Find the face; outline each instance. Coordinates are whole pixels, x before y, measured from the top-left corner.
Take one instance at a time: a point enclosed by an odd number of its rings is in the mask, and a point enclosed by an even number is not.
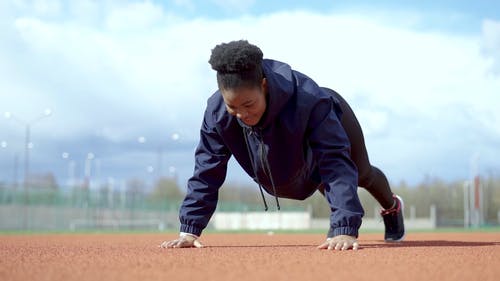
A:
[[[267,83],[265,78],[264,78],[260,87],[252,88],[246,88],[246,87],[234,89],[221,89],[221,91],[228,113],[240,119],[245,124],[249,126],[255,126],[261,119],[266,109],[266,101]]]

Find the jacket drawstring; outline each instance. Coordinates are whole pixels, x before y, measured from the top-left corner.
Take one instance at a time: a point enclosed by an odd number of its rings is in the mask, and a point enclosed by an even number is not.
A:
[[[271,174],[271,168],[269,164],[269,162],[267,158],[267,150],[265,149],[264,142],[261,142],[260,144],[262,151],[262,158],[264,169],[269,175],[269,179],[271,180],[271,185],[273,188],[274,198],[276,201],[276,207],[279,211],[280,207],[280,203],[278,200],[278,196],[276,196],[276,185],[274,185],[273,174]]]
[[[276,200],[277,210],[280,210],[280,206],[278,198],[276,195],[276,189],[267,157],[267,151],[265,151],[264,143],[260,139],[259,148],[261,151],[261,158],[263,167],[265,171],[268,175],[270,179],[275,199]],[[268,206],[264,196],[263,189],[257,174],[256,167],[254,163],[250,148],[247,134],[248,128],[244,128],[243,132],[248,154],[252,167],[255,176],[254,180],[258,183],[259,188],[264,205],[266,211],[268,211]]]

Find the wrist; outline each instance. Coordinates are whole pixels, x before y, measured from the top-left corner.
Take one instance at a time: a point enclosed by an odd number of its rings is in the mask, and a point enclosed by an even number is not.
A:
[[[180,232],[182,232],[192,234],[198,236],[200,236],[203,230],[203,228],[196,225],[181,224],[180,228]]]
[[[184,232],[180,232],[180,235],[178,235],[182,238],[187,239],[187,240],[192,242],[193,241],[199,238],[198,236],[190,233]]]

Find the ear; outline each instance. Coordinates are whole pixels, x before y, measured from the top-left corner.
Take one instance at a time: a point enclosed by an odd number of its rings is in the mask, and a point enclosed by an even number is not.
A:
[[[261,89],[264,94],[267,94],[267,79],[265,78],[263,78],[261,84]]]

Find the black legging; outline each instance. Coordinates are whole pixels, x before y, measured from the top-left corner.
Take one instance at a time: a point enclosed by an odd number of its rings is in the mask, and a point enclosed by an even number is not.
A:
[[[382,171],[376,167],[371,165],[369,159],[361,127],[354,113],[347,102],[336,92],[327,88],[322,88],[335,97],[340,103],[343,113],[341,123],[347,135],[351,145],[351,158],[357,167],[358,169],[358,185],[366,189],[380,204],[385,209],[392,208],[394,201],[388,180]],[[324,190],[320,190],[321,191],[324,195]]]

